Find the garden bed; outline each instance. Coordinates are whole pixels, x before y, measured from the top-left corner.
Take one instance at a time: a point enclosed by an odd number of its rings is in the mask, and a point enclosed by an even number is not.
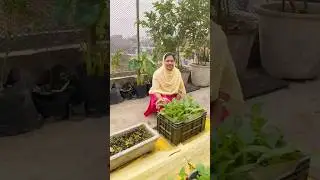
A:
[[[130,161],[135,159],[144,154],[149,152],[153,150],[155,142],[159,137],[158,133],[151,128],[145,123],[142,123],[137,125],[133,126],[111,135],[110,140],[110,171],[111,171],[125,164]]]

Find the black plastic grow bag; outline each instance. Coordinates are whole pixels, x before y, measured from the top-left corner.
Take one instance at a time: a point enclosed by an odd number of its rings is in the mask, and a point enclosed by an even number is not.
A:
[[[43,124],[43,120],[37,112],[31,97],[30,93],[31,92],[27,89],[8,88],[0,92],[0,136],[15,135],[26,132],[31,131],[38,128]]]

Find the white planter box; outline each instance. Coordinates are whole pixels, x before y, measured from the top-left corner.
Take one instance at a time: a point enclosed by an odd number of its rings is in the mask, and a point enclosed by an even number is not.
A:
[[[135,125],[128,128],[115,133],[111,135],[111,137],[118,136],[120,136],[128,132],[132,131],[138,127],[143,126],[153,135],[152,137],[133,146],[110,157],[110,171],[111,171],[127,163],[128,162],[133,160],[139,157],[144,154],[149,153],[147,152],[153,151],[155,144],[156,140],[160,137],[158,133],[145,123],[141,123],[136,125]]]

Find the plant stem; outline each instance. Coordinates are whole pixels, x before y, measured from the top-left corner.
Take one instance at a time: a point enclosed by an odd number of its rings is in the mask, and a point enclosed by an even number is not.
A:
[[[140,31],[139,33],[140,28],[139,25],[140,27],[139,18],[139,0],[136,0],[136,14],[137,18],[136,16],[137,20],[137,50],[138,60],[140,56]]]

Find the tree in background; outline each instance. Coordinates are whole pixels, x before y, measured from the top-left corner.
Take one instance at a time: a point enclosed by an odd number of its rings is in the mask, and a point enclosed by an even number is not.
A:
[[[196,1],[190,0],[181,0],[179,4],[179,14],[181,18],[180,21],[183,30],[182,35],[184,36],[185,42],[183,48],[183,52],[190,56],[191,51],[197,53],[198,64],[208,60],[204,59],[206,58],[201,58],[203,53],[207,52],[210,46],[209,44],[210,40],[209,34],[210,28],[209,29],[210,23],[210,0],[200,0]]]
[[[175,0],[166,0],[164,1],[160,1],[153,3],[154,10],[149,12],[145,12],[145,19],[140,21],[140,25],[144,28],[147,28],[147,32],[151,37],[153,41],[155,48],[153,54],[156,58],[160,60],[165,52],[177,52],[179,48],[183,42],[183,36],[181,36],[182,32],[181,27],[179,22],[180,18],[178,12],[178,7]]]
[[[145,13],[145,19],[140,22],[141,26],[147,29],[148,34],[151,36],[155,46],[155,50],[154,52],[159,60],[161,59],[161,55],[166,52],[177,52],[179,60],[179,51],[185,52],[186,56],[191,56],[193,50],[200,51],[204,46],[208,47],[209,41],[210,8],[210,0],[201,0],[197,1],[191,0],[181,0],[177,3],[176,0],[163,0],[153,3],[154,10]],[[180,63],[180,60],[177,62]]]

